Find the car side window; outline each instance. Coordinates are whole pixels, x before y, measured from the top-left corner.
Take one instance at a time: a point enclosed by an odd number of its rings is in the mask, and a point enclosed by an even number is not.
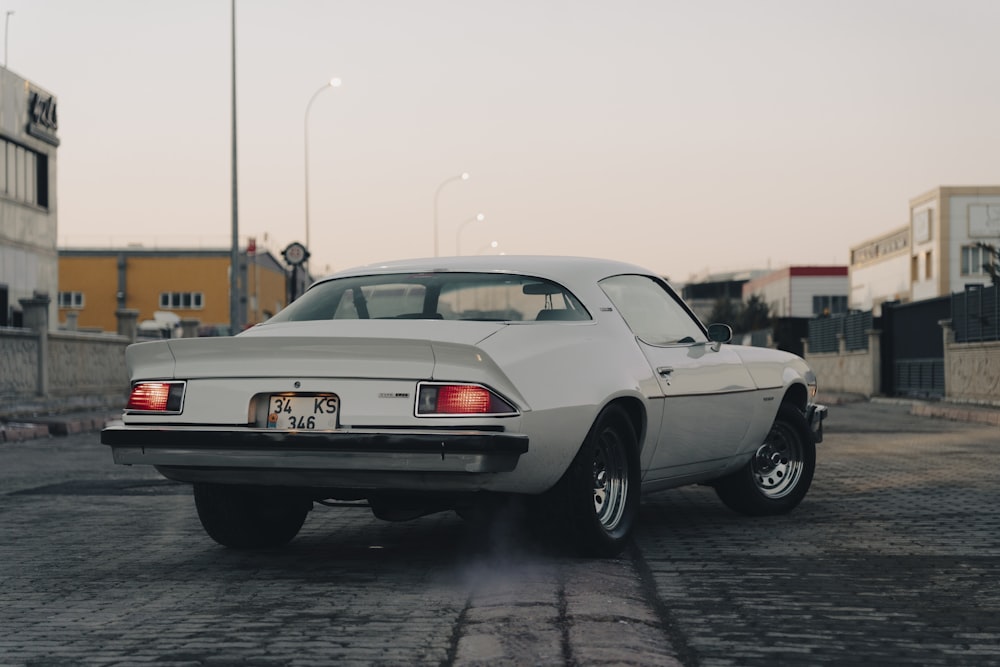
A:
[[[668,289],[648,276],[638,275],[619,275],[600,281],[600,286],[636,336],[648,344],[661,345],[707,342],[707,338],[701,327]]]

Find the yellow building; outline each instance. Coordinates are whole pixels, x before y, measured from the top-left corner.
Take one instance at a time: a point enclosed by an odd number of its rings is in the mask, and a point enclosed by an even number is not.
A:
[[[183,320],[198,320],[202,327],[228,328],[230,323],[230,249],[159,249],[127,248],[123,249],[60,249],[58,261],[58,316],[60,324],[65,324],[71,311],[76,313],[76,324],[79,328],[117,331],[117,309],[139,310],[138,321],[152,320],[157,312],[173,313]],[[287,304],[287,270],[267,251],[248,252],[241,250],[239,266],[243,294],[239,298],[240,320],[246,327],[266,320]]]

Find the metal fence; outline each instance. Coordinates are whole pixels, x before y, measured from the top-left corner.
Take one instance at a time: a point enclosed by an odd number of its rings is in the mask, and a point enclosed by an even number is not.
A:
[[[976,342],[1000,340],[1000,286],[967,285],[964,292],[953,293],[951,300],[951,319],[956,342]]]
[[[883,304],[881,323],[882,337],[882,390],[885,395],[937,397],[943,396],[945,388],[944,369],[944,338],[939,323],[949,318],[951,311],[951,296],[943,296],[914,302]]]
[[[874,321],[871,311],[860,312],[856,311],[845,314],[809,320],[809,353],[830,353],[839,351],[838,334],[843,334],[847,351],[860,351],[868,349],[868,333],[873,327]]]
[[[894,364],[895,373],[893,379],[892,394],[898,396],[942,397],[945,392],[944,358],[926,358],[924,359],[895,359]]]

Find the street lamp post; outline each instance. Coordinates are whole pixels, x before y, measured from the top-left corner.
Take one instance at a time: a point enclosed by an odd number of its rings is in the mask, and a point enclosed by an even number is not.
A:
[[[231,0],[231,159],[231,227],[229,312],[230,316],[230,334],[235,336],[242,327],[240,308],[241,286],[239,264],[238,186],[237,135],[236,40],[236,1]]]
[[[5,20],[4,47],[4,59],[3,64],[4,68],[7,68],[8,43],[9,23],[10,16],[16,13],[12,10],[6,11]]]
[[[468,180],[470,177],[470,173],[464,172],[462,174],[447,179],[440,184],[435,191],[434,200],[434,217],[433,221],[434,225],[433,237],[434,243],[434,257],[439,256],[439,246],[438,203],[439,196],[443,188],[450,183]]]
[[[309,114],[313,103],[320,93],[329,88],[335,88],[340,86],[342,82],[340,78],[333,77],[314,93],[307,104],[304,116],[304,171],[305,193],[305,247],[311,251],[310,240],[309,189]]]
[[[456,250],[455,252],[456,256],[460,256],[460,235],[464,228],[470,223],[476,221],[484,221],[486,216],[482,213],[478,213],[477,215],[466,220],[461,223],[460,224],[456,232],[456,245],[455,243]]]

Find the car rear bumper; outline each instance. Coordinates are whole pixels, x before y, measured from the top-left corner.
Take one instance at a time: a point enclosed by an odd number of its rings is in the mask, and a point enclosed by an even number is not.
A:
[[[821,443],[823,440],[823,422],[829,412],[826,406],[817,404],[811,404],[807,407],[806,416],[807,422],[815,443]]]
[[[305,476],[321,478],[324,471],[344,480],[351,473],[495,473],[513,471],[521,455],[528,451],[527,435],[477,431],[383,431],[363,430],[287,432],[252,428],[127,426],[118,422],[101,431],[101,443],[111,446],[115,462],[121,464],[148,464],[172,470],[181,469],[244,471],[257,470],[264,478],[270,470],[279,478],[282,470],[321,473]]]

